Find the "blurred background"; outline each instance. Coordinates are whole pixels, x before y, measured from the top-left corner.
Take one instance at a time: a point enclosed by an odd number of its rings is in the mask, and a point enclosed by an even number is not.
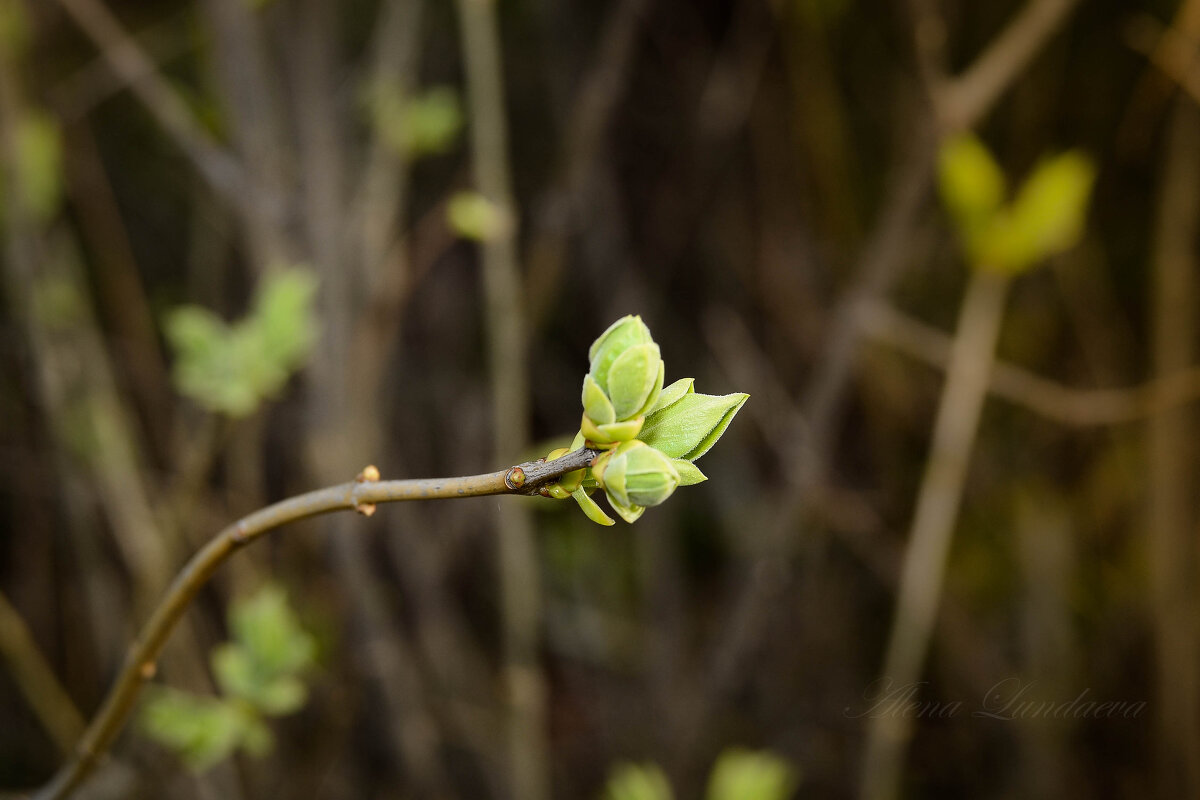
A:
[[[487,472],[562,446],[577,429],[588,344],[618,316],[641,313],[661,346],[669,381],[694,375],[699,392],[753,395],[702,466],[709,477],[628,526],[596,527],[571,502],[503,497],[393,506],[296,523],[241,552],[214,576],[176,630],[136,715],[80,797],[561,798],[677,798],[1200,796],[1200,652],[1195,435],[1200,194],[1200,1],[609,0],[605,2],[366,0],[0,0],[0,308],[0,788],[36,787],[62,763],[120,669],[125,650],[186,557],[226,524],[274,500],[348,479],[373,462],[387,479]],[[1077,150],[1096,173],[1085,218],[1069,238],[1006,271],[987,268],[944,188],[946,143],[969,130],[983,143],[959,193],[1002,177],[1006,204],[1047,155]],[[709,777],[732,754],[759,753],[743,783]]]

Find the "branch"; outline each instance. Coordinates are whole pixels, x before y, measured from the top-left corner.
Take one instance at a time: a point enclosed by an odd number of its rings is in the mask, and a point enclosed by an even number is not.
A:
[[[286,524],[333,511],[354,510],[369,516],[377,503],[497,495],[533,495],[566,473],[589,466],[598,452],[583,448],[550,462],[542,460],[522,463],[501,471],[465,477],[379,481],[373,467],[366,468],[355,481],[310,492],[265,507],[228,526],[198,551],[178,574],[132,646],[114,686],[89,725],[73,756],[32,800],[60,800],[69,796],[95,768],[127,721],[142,685],[156,674],[157,659],[176,624],[209,578],[232,554],[259,537]]]
[[[457,0],[462,56],[466,79],[473,177],[477,190],[498,209],[505,224],[481,243],[488,365],[491,378],[491,406],[496,457],[506,459],[526,446],[529,433],[528,353],[529,341],[516,240],[517,212],[512,188],[501,42],[495,0]],[[550,795],[546,702],[547,684],[538,660],[540,577],[531,521],[526,508],[503,506],[496,520],[504,682],[506,694],[508,765],[511,795],[525,800],[546,800]]]
[[[4,595],[0,592],[0,657],[7,661],[12,679],[57,747],[63,752],[69,754],[73,743],[84,729],[84,722],[70,696],[56,679],[52,669],[39,649],[30,631],[16,610]]]
[[[97,0],[58,0],[62,7],[100,51],[100,55],[115,75],[128,84],[134,95],[184,152],[211,187],[242,211],[247,210],[243,196],[244,176],[238,162],[208,134],[197,121],[187,104],[160,73],[155,63],[105,6]]]
[[[990,377],[989,391],[996,396],[1055,422],[1074,427],[1113,425],[1135,422],[1200,399],[1200,367],[1190,367],[1176,370],[1138,386],[1107,389],[1076,389],[1045,378],[1009,362],[997,360]],[[861,320],[862,330],[868,338],[939,369],[947,369],[953,340],[944,333],[904,314],[882,302],[876,302],[866,309]]]
[[[916,687],[925,662],[940,603],[949,553],[981,412],[985,401],[1009,282],[1009,277],[977,268],[971,279],[962,307],[934,427],[930,451],[918,496],[907,544],[881,680],[894,687]],[[861,777],[862,800],[891,800],[898,797],[904,757],[914,721],[905,715],[873,715],[868,724],[868,736]]]

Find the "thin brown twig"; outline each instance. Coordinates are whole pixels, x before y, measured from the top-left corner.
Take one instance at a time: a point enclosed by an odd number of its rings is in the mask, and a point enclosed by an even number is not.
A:
[[[522,463],[501,471],[471,476],[438,479],[370,480],[373,467],[368,467],[355,481],[310,492],[261,508],[224,529],[198,551],[178,574],[131,647],[118,678],[75,749],[75,756],[60,768],[51,781],[33,795],[34,800],[60,800],[69,796],[97,766],[122,728],[143,685],[155,675],[158,657],[171,633],[199,591],[220,565],[244,546],[267,533],[289,523],[339,510],[354,510],[365,515],[373,514],[376,504],[403,501],[460,498],[493,495],[532,495],[567,472],[587,467],[598,452],[582,448],[550,462],[542,460]]]

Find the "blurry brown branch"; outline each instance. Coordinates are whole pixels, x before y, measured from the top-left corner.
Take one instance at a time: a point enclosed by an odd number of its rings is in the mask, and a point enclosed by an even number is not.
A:
[[[186,154],[206,181],[236,207],[245,211],[242,170],[236,160],[203,129],[184,100],[159,73],[156,65],[125,30],[104,4],[96,0],[58,0],[63,7],[81,29],[94,43],[114,74],[127,83],[136,97]]]
[[[1159,793],[1163,796],[1196,796],[1200,791],[1200,763],[1192,756],[1200,745],[1200,628],[1194,611],[1200,598],[1197,592],[1195,410],[1179,406],[1148,419],[1145,528],[1160,710],[1157,716]],[[1153,320],[1151,354],[1155,375],[1171,375],[1196,363],[1197,308],[1200,300],[1196,243],[1200,225],[1200,109],[1181,96],[1175,100],[1162,157],[1148,318]]]
[[[498,211],[503,224],[481,243],[488,366],[491,378],[492,429],[496,458],[509,458],[525,447],[529,436],[529,399],[527,375],[528,334],[517,248],[517,212],[511,180],[502,54],[495,3],[491,0],[458,0],[458,13],[462,53],[466,74],[473,178],[477,189]],[[504,505],[497,516],[499,572],[506,700],[509,791],[523,800],[544,800],[550,796],[545,682],[538,659],[541,587],[531,519],[525,507]]]
[[[1200,103],[1200,72],[1196,67],[1200,48],[1193,37],[1173,26],[1165,27],[1148,15],[1139,15],[1127,26],[1126,41],[1130,47],[1144,56],[1167,77],[1185,91],[1195,102]]]
[[[962,307],[934,427],[932,441],[908,539],[881,679],[890,687],[915,687],[920,678],[939,608],[950,546],[993,362],[1009,283],[1009,277],[978,268],[972,275]],[[868,724],[868,739],[861,774],[861,797],[865,800],[887,800],[899,796],[904,757],[914,720],[907,715],[873,715]]]
[[[46,661],[23,620],[4,595],[0,593],[0,654],[7,663],[13,679],[56,746],[65,754],[69,754],[84,729],[84,720],[68,694],[54,676],[54,672]]]
[[[1003,93],[1022,73],[1050,36],[1060,27],[1079,0],[1031,0],[1024,8],[963,73],[946,83],[936,99],[939,120],[945,132],[953,132],[974,126]]]
[[[998,360],[990,375],[989,390],[994,395],[1061,424],[1079,427],[1122,424],[1141,420],[1200,399],[1200,367],[1184,368],[1136,387],[1117,389],[1076,389],[1042,377],[1021,367]],[[951,337],[880,302],[866,310],[863,317],[863,331],[872,340],[940,369],[948,367],[952,345]]]
[[[465,477],[379,481],[375,467],[368,467],[355,481],[289,498],[257,511],[228,526],[198,551],[178,574],[131,647],[116,682],[75,749],[75,755],[56,774],[48,784],[33,795],[36,800],[60,800],[70,795],[98,764],[125,723],[141,687],[156,674],[158,657],[170,634],[203,585],[232,554],[264,534],[289,523],[339,510],[352,510],[370,516],[378,503],[498,495],[531,495],[567,472],[587,467],[598,453],[582,448],[551,462],[541,460],[519,464],[501,471]]]

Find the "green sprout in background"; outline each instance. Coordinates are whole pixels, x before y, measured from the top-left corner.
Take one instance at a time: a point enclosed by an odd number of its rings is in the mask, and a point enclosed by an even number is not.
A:
[[[720,755],[711,772],[705,796],[706,800],[788,800],[799,786],[800,774],[792,765],[770,752],[731,747]],[[658,765],[651,763],[638,764],[624,763],[613,768],[603,794],[603,800],[674,800],[674,794],[666,775]]]

